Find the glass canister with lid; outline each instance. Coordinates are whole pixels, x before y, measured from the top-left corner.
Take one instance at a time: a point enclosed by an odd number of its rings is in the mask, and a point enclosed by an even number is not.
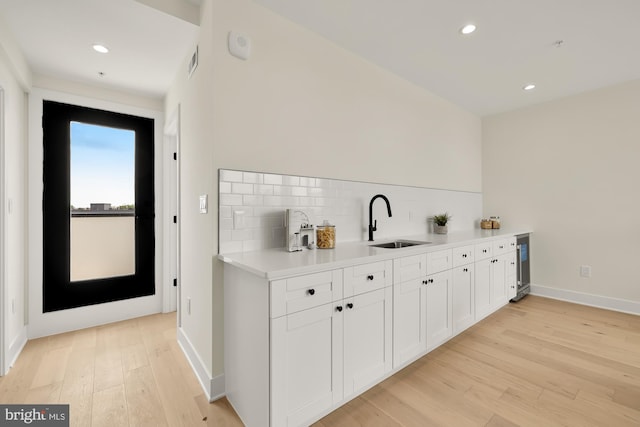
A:
[[[322,225],[317,225],[316,238],[316,244],[317,248],[322,249],[330,249],[335,248],[336,234],[335,225],[331,225],[328,220],[324,220]]]

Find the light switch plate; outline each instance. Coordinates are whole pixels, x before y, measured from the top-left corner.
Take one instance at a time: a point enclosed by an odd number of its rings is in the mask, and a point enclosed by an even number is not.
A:
[[[208,197],[206,194],[200,196],[200,203],[199,205],[201,214],[206,214],[208,211]]]
[[[245,216],[244,218],[245,211],[241,210],[234,210],[233,213],[233,228],[237,230],[245,228]]]

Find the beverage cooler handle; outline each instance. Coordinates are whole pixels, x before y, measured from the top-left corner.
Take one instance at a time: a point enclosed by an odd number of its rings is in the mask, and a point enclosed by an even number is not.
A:
[[[521,246],[519,243],[517,246],[518,267],[518,285],[522,285],[522,263],[521,250]]]

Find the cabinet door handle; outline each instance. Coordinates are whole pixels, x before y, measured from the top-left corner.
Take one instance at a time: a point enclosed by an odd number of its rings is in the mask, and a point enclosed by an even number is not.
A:
[[[425,285],[428,284],[428,280],[424,280],[421,282]]]
[[[312,288],[308,290],[307,293],[312,296],[315,294],[315,289]]]
[[[464,267],[463,272],[468,272],[468,270],[469,269],[465,268]]]
[[[374,275],[368,275],[367,278],[367,280],[374,280]]]
[[[348,303],[347,306],[348,309],[352,309],[353,307],[353,303]]]
[[[336,309],[336,311],[341,312],[343,309],[343,307],[341,306],[337,306]]]
[[[467,254],[462,254],[463,259],[464,258],[467,258]]]
[[[483,249],[483,253],[486,253],[487,251],[487,249]]]

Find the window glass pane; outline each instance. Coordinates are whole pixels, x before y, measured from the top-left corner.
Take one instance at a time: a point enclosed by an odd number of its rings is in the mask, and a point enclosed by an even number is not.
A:
[[[70,190],[71,210],[70,233],[70,266],[71,282],[135,274],[135,131],[119,129],[71,121],[70,174]]]

